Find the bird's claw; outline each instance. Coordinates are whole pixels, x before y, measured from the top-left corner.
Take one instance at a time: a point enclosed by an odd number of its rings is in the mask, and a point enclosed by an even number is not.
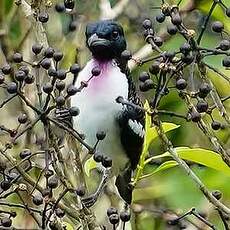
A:
[[[91,207],[96,203],[98,196],[97,194],[92,194],[94,195],[91,195],[88,197],[81,199],[82,204],[86,207],[89,208]]]

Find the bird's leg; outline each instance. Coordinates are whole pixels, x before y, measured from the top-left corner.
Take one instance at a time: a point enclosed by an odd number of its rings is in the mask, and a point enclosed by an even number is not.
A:
[[[110,175],[111,169],[112,168],[105,168],[105,170],[103,170],[103,175],[100,183],[95,193],[94,193],[88,197],[84,198],[81,200],[83,204],[84,205],[89,208],[89,207],[93,206],[96,202],[98,198],[101,194],[104,188],[108,181]]]
[[[59,120],[61,121],[69,118],[70,116],[71,118],[70,114],[69,109],[56,109],[55,113],[55,117]]]

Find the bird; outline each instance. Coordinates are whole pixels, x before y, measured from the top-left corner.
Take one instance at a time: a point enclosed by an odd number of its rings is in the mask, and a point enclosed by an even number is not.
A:
[[[113,20],[101,20],[87,24],[85,32],[86,44],[92,55],[92,59],[88,61],[84,68],[81,71],[76,79],[75,86],[79,88],[83,82],[87,82],[87,87],[83,88],[80,93],[76,94],[71,100],[71,106],[77,106],[80,111],[79,115],[73,118],[73,127],[85,137],[84,142],[92,146],[97,142],[96,133],[101,132],[105,132],[107,136],[97,145],[97,151],[112,159],[111,175],[116,177],[115,184],[121,197],[129,205],[132,201],[132,189],[130,185],[132,175],[137,166],[143,146],[145,131],[144,127],[145,121],[145,115],[144,111],[133,106],[125,105],[117,102],[117,98],[122,98],[136,105],[142,105],[134,84],[127,68],[122,68],[122,54],[126,49],[127,46],[123,28],[119,23]],[[99,68],[98,76],[92,76],[92,69]],[[99,195],[95,193],[94,198],[94,203]],[[98,189],[99,194],[102,188]],[[101,184],[104,185],[103,181]]]

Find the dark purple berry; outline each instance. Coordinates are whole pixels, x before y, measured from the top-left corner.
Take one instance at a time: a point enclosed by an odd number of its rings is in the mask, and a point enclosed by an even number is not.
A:
[[[119,215],[117,214],[113,214],[109,216],[109,222],[114,225],[118,224],[119,222]]]
[[[121,221],[126,222],[128,222],[129,221],[131,217],[130,213],[126,211],[122,211],[120,214],[120,217]]]
[[[193,111],[191,114],[191,120],[194,122],[199,122],[201,119],[201,114],[199,112]]]
[[[53,176],[48,179],[48,184],[49,188],[54,189],[58,187],[58,180],[57,176]]]
[[[112,165],[112,159],[110,157],[106,156],[104,158],[103,156],[102,165],[106,168],[113,166]]]
[[[178,31],[176,26],[174,25],[169,25],[167,28],[167,32],[171,35],[175,35],[177,32]]]
[[[99,163],[102,162],[103,158],[103,155],[101,153],[97,152],[95,152],[93,156],[94,161]]]
[[[65,11],[65,7],[63,3],[57,3],[55,6],[55,10],[59,13],[61,13]]]
[[[2,182],[1,180],[0,186],[3,191],[4,191],[8,190],[11,186],[11,182],[8,180],[3,180]]]
[[[60,61],[63,57],[63,53],[59,51],[56,51],[53,56],[53,58],[56,62]]]
[[[21,63],[23,61],[23,57],[22,54],[18,53],[14,53],[12,58],[15,63]]]
[[[155,62],[150,66],[149,71],[150,73],[155,75],[159,73],[160,69],[160,63],[156,61],[157,62]]]
[[[57,69],[57,78],[60,80],[64,80],[66,78],[67,72],[67,71],[63,69],[59,69],[58,71]]]
[[[225,39],[221,41],[219,45],[219,48],[224,51],[226,51],[230,49],[230,41],[226,39]]]
[[[118,210],[114,207],[111,207],[107,209],[107,215],[108,217],[114,214],[118,214]]]
[[[12,223],[12,220],[11,219],[7,217],[2,217],[4,218],[1,218],[0,222],[2,226],[7,228],[11,227]]]
[[[2,68],[2,73],[6,75],[10,74],[12,72],[12,68],[9,64],[5,64]]]
[[[202,83],[199,88],[198,96],[201,98],[205,98],[209,93],[211,90],[211,89],[210,85],[206,83]]]
[[[65,82],[61,81],[57,81],[56,84],[56,89],[60,91],[64,90],[65,88]]]
[[[26,150],[21,151],[19,155],[21,159],[26,159],[24,158],[28,157],[32,155],[32,152],[28,149],[24,149]]]
[[[76,30],[77,28],[78,22],[74,20],[75,21],[71,21],[69,25],[69,31],[73,31],[72,32]]]
[[[32,52],[37,55],[38,54],[40,53],[43,47],[41,46],[43,45],[38,44],[34,44],[32,47]]]
[[[184,90],[187,86],[187,81],[185,79],[181,78],[177,80],[176,83],[176,88],[180,90]]]
[[[208,109],[208,103],[205,101],[199,101],[196,106],[196,108],[199,113],[206,112]]]
[[[217,121],[213,121],[211,124],[212,129],[215,130],[219,130],[221,127],[221,123]]]
[[[165,21],[165,15],[162,13],[156,16],[156,21],[160,23],[161,23]]]
[[[81,197],[83,197],[85,194],[85,190],[84,186],[79,186],[76,190],[76,194]]]
[[[48,58],[52,58],[54,54],[55,50],[51,47],[47,47],[49,48],[46,48],[44,52],[44,56]]]
[[[78,107],[71,107],[69,110],[71,116],[75,116],[79,115],[80,111]]]
[[[43,23],[47,23],[49,19],[49,17],[48,13],[44,12],[41,12],[38,16],[39,21]]]
[[[76,63],[74,64],[70,67],[70,72],[74,74],[78,74],[80,71],[80,66]]]
[[[53,85],[49,82],[48,82],[44,85],[43,86],[43,91],[48,94],[50,94],[53,90]]]
[[[28,84],[32,84],[34,82],[35,78],[33,75],[27,75],[24,80],[25,83]]]
[[[24,65],[20,66],[18,70],[25,72],[26,76],[27,75],[29,74],[29,70],[28,66]]]
[[[188,64],[187,65],[192,63],[194,59],[194,57],[188,53],[189,54],[183,54],[181,55],[181,59],[184,63]]]
[[[57,75],[57,71],[53,68],[52,67],[48,69],[48,75],[52,77],[56,77]]]
[[[55,101],[56,101],[57,106],[63,106],[65,103],[65,98],[64,97],[60,95],[61,96],[56,97]]]
[[[106,132],[102,131],[98,131],[96,134],[96,138],[99,140],[103,140],[106,136]]]
[[[148,73],[143,71],[143,73],[142,71],[139,77],[139,80],[142,82],[144,82],[148,79],[150,79],[150,77]]]
[[[17,84],[14,82],[10,82],[7,86],[7,91],[10,95],[11,94],[17,93]]]
[[[152,27],[152,23],[150,19],[145,19],[142,24],[143,28],[146,29],[150,29]]]
[[[224,27],[223,23],[219,21],[216,21],[212,23],[212,30],[217,33],[221,33],[223,31]]]
[[[45,58],[41,61],[41,65],[44,69],[48,70],[50,68],[51,64],[51,60],[49,58]]]
[[[18,122],[22,124],[25,124],[27,122],[28,118],[26,114],[24,113],[23,113],[19,115],[18,118]]]
[[[64,4],[65,8],[73,10],[71,9],[73,9],[75,4],[74,0],[64,0]]]
[[[43,197],[40,195],[36,195],[32,198],[34,199],[32,200],[34,204],[38,206],[42,204],[43,202]]]
[[[225,57],[222,62],[222,65],[225,67],[230,67],[230,58],[229,57]]]
[[[101,69],[97,66],[93,67],[93,68],[91,72],[93,76],[99,76],[101,72]]]
[[[23,81],[25,79],[26,75],[24,71],[19,70],[15,72],[15,79],[18,81]]]
[[[190,52],[191,48],[190,44],[188,43],[184,43],[180,48],[180,52],[184,54],[188,54]]]
[[[163,42],[162,38],[158,36],[154,36],[153,41],[154,39],[154,43],[159,47],[162,46]]]
[[[75,86],[71,84],[71,85],[68,86],[67,91],[68,96],[72,96],[76,94],[78,92],[78,88]]]

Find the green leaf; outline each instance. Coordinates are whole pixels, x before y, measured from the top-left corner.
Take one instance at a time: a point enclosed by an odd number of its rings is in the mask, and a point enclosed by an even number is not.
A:
[[[170,168],[177,166],[178,164],[177,162],[173,160],[168,160],[170,161],[167,161],[163,163],[152,172],[148,174],[142,176],[140,179],[143,179],[151,176],[158,172],[163,171]]]
[[[74,230],[73,226],[70,224],[66,222],[63,222],[63,228],[64,226],[66,230]]]
[[[222,159],[220,155],[213,151],[200,148],[191,149],[189,148],[175,148],[180,158],[194,162],[195,162],[208,167],[222,172],[229,176],[230,176],[230,168]]]
[[[90,171],[95,168],[97,167],[97,163],[94,161],[93,156],[91,157],[85,162],[84,167],[85,172],[88,177],[90,176]]]

